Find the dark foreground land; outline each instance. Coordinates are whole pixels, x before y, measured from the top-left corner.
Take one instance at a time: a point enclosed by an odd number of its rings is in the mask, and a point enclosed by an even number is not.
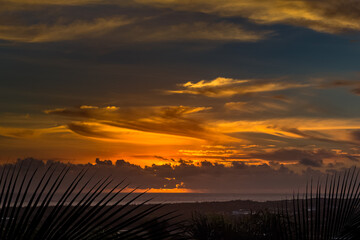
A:
[[[179,203],[163,204],[163,207],[157,211],[157,214],[163,214],[169,212],[176,211],[176,213],[174,214],[181,215],[177,218],[180,220],[184,220],[191,219],[192,213],[196,212],[204,214],[211,214],[238,215],[247,215],[252,212],[256,212],[262,210],[267,210],[272,211],[276,209],[282,205],[282,201],[271,201],[261,202],[246,200],[233,200],[235,201],[219,202],[207,202],[185,203]],[[147,206],[151,206],[150,204]]]
[[[145,233],[152,237],[135,239],[150,239],[155,240],[159,239],[178,240],[235,240],[239,239],[250,240],[260,240],[289,239],[283,236],[292,236],[293,233],[297,234],[316,234],[308,231],[315,228],[303,229],[303,226],[325,226],[317,229],[321,238],[315,239],[338,239],[327,233],[326,227],[325,223],[330,223],[331,229],[334,229],[337,221],[333,221],[328,217],[324,221],[315,217],[317,210],[324,212],[323,206],[317,205],[318,209],[310,204],[315,200],[306,201],[301,199],[304,208],[300,208],[303,215],[289,209],[287,217],[290,218],[294,216],[294,220],[302,218],[299,228],[296,224],[286,225],[287,222],[279,221],[283,218],[275,218],[287,204],[291,206],[292,201],[272,201],[260,202],[248,200],[238,200],[222,202],[167,203],[161,204],[151,204],[139,205],[135,204],[125,205],[118,205],[114,207],[106,206],[100,210],[99,216],[107,214],[116,214],[121,215],[125,212],[130,212],[120,221],[125,222],[131,222],[134,217],[136,220],[135,224],[141,233]],[[129,224],[119,230],[118,234],[124,234],[133,231],[133,224]],[[101,222],[105,229],[115,227],[117,223],[110,221]],[[157,210],[148,215],[141,216],[141,213],[153,208]],[[95,206],[91,206],[85,211],[85,215],[99,208]],[[158,222],[149,229],[143,228],[151,221]],[[358,235],[352,234],[343,239],[360,239]],[[45,213],[46,218],[54,209],[54,207],[49,207]],[[69,207],[71,212],[75,213],[79,208],[74,207]],[[348,201],[343,201],[343,206],[347,205]],[[334,210],[338,212],[337,206]],[[159,234],[163,235],[160,239]]]

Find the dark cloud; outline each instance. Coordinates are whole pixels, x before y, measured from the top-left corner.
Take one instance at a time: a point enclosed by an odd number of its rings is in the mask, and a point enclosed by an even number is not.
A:
[[[359,162],[360,160],[359,161],[359,156],[347,155],[345,155],[345,157],[354,162]]]
[[[122,45],[129,45],[153,42],[213,41],[218,42],[240,41],[253,42],[266,38],[270,31],[252,30],[241,24],[223,20],[219,21],[219,17],[203,14],[196,14],[189,12],[176,12],[169,9],[159,9],[136,4],[115,3],[111,1],[98,1],[96,5],[88,5],[89,1],[83,1],[79,4],[70,5],[63,1],[58,4],[45,4],[48,2],[43,0],[43,4],[37,4],[37,8],[28,3],[28,9],[21,8],[17,11],[13,9],[12,14],[3,14],[0,35],[0,39],[16,42],[34,43],[75,41],[80,42],[85,42],[94,46],[105,41],[108,43],[97,47],[104,48],[108,47],[117,48]]]
[[[337,80],[326,84],[322,84],[321,87],[342,87],[349,88],[351,93],[358,95],[360,95],[360,84],[359,80]]]
[[[299,162],[301,165],[315,167],[319,167],[323,166],[323,161],[320,159],[316,159],[304,158],[299,161]]]
[[[77,134],[89,137],[102,138],[113,138],[114,136],[115,135],[108,132],[103,131],[98,127],[87,124],[85,123],[73,122],[66,125],[72,131]]]
[[[274,151],[270,152],[257,153],[249,154],[249,157],[256,158],[258,158],[271,161],[290,162],[301,161],[304,159],[319,159],[335,157],[337,155],[334,153],[323,149],[317,150],[313,150],[291,149],[279,149]]]
[[[161,160],[165,160],[166,161],[170,159],[164,157],[155,155],[154,157]]]
[[[327,86],[352,86],[360,84],[356,81],[344,80],[335,80],[337,81],[333,81],[328,84],[324,85]]]
[[[122,159],[121,160],[117,160],[115,164],[115,166],[120,167],[126,167],[138,169],[141,169],[141,167],[137,165],[133,164],[130,163]]]
[[[227,167],[221,164],[204,161],[199,164],[188,163],[182,162],[178,165],[165,164],[161,165],[154,164],[150,166],[142,167],[138,165],[130,163],[124,160],[117,160],[114,165],[110,160],[103,160],[97,159],[94,164],[77,164],[63,163],[56,161],[43,161],[31,158],[18,160],[18,164],[22,163],[25,166],[31,166],[39,168],[41,173],[48,166],[56,166],[59,171],[64,167],[69,166],[71,170],[69,174],[74,177],[82,170],[86,169],[89,176],[94,175],[94,180],[110,176],[119,182],[124,179],[134,187],[159,189],[162,188],[184,188],[191,189],[195,191],[220,192],[258,193],[271,192],[290,192],[295,188],[304,185],[310,177],[317,178],[324,178],[325,173],[308,168],[301,173],[296,173],[292,171],[284,165],[278,165],[274,168],[266,164],[254,165],[248,165],[242,162],[233,162],[231,166]],[[321,162],[316,160],[303,158],[300,163],[309,167],[319,167]]]
[[[357,131],[354,131],[351,133],[354,140],[356,141],[360,141],[360,130],[355,130]]]
[[[319,131],[303,131],[296,128],[283,128],[283,130],[289,132],[289,133],[293,133],[308,139],[325,142],[331,143],[335,143],[339,144],[342,143],[354,145],[358,145],[359,144],[352,141],[335,139],[331,136],[329,136]]]
[[[96,158],[95,163],[98,165],[112,166],[113,165],[111,160],[101,160],[98,158]]]
[[[355,88],[351,90],[354,94],[359,95],[360,95],[360,88]]]

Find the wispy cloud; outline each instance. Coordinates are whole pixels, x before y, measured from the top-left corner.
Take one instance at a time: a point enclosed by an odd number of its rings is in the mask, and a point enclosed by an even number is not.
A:
[[[357,20],[360,14],[360,11],[353,0],[308,1],[304,0],[296,1],[266,0],[255,1],[241,0],[210,1],[202,0],[187,1],[177,0],[172,1],[162,0],[137,0],[137,2],[158,7],[165,7],[184,11],[192,11],[213,14],[217,14],[221,16],[234,17],[241,17],[246,18],[259,24],[286,24],[305,27],[321,32],[336,33],[349,30],[356,31],[360,31],[360,24]]]
[[[108,4],[112,1],[102,0],[52,0],[54,1],[48,0],[34,0],[30,1],[26,0],[4,0],[4,2],[9,3],[19,4],[38,5],[80,5],[95,4],[99,3]]]
[[[159,133],[150,131],[143,131],[137,130],[105,124],[93,122],[76,122],[74,121],[68,124],[67,123],[67,128],[74,133],[87,138],[90,138],[102,141],[116,142],[120,142],[134,144],[139,146],[143,145],[152,146],[162,145],[160,146],[177,145],[200,144],[205,141],[194,137],[184,136],[168,133]]]
[[[47,19],[37,20],[35,25],[30,21],[16,25],[19,21],[12,18],[5,20],[0,27],[0,38],[4,40],[22,42],[51,42],[103,36],[106,32],[117,29],[117,32],[107,35],[117,42],[127,43],[136,42],[184,41],[199,41],[203,40],[224,41],[242,41],[253,42],[267,38],[272,32],[258,29],[250,29],[244,25],[225,20],[229,18],[241,18],[260,25],[283,24],[308,28],[321,32],[334,33],[340,33],[346,31],[360,31],[360,24],[357,20],[360,15],[360,10],[354,6],[354,0],[309,1],[305,0],[297,1],[265,0],[256,1],[240,0],[209,1],[201,0],[186,1],[180,0],[128,0],[124,1],[104,0],[38,0],[34,1],[18,0],[6,0],[2,2],[4,11],[24,12],[39,11],[47,11],[48,7],[80,7],[95,8],[99,6],[110,9],[113,7],[126,10],[128,8],[135,9],[143,12],[142,20],[137,22],[130,28],[119,29],[119,27],[129,23],[128,19],[123,19],[113,14],[107,17],[93,16],[93,21],[88,21],[89,16],[84,19],[76,14],[72,13],[73,22],[66,25],[60,24],[50,24]],[[167,14],[168,21],[151,21],[161,16],[151,13],[150,9],[159,9]],[[188,13],[198,15],[190,21],[184,19],[178,20],[177,16],[171,17],[176,12]],[[208,19],[202,19],[203,15],[209,15]],[[63,17],[59,17],[59,22],[63,21]]]
[[[27,25],[29,26],[21,25],[0,25],[0,39],[19,42],[51,42],[62,41],[102,36],[108,32],[117,28],[131,23],[133,20],[128,19],[121,17],[115,17],[111,18],[103,18],[95,19],[92,21],[84,21],[78,20],[66,25],[60,24],[51,25],[44,23],[45,24]]]
[[[204,107],[192,107],[180,106],[158,107],[137,107],[130,108],[106,107],[102,108],[90,106],[83,106],[79,108],[69,109],[56,109],[44,111],[48,114],[63,116],[69,117],[73,122],[69,126],[70,129],[79,134],[96,137],[103,137],[116,139],[115,135],[119,136],[120,133],[131,136],[143,132],[144,140],[140,140],[141,136],[131,141],[147,141],[149,137],[149,133],[156,134],[160,134],[186,137],[213,141],[231,139],[218,131],[209,129],[206,123],[195,117],[190,116],[199,112],[211,109]],[[83,121],[89,123],[74,122],[74,121]],[[153,138],[154,139],[161,137],[154,135]],[[166,142],[166,139],[161,142]]]
[[[267,38],[270,32],[268,31],[255,31],[247,29],[238,24],[234,24],[229,22],[222,22],[218,23],[214,22],[208,22],[196,21],[198,22],[184,23],[155,26],[154,25],[146,27],[137,26],[128,33],[123,34],[131,40],[137,42],[159,42],[168,41],[172,42],[208,40],[211,41],[222,41],[229,42],[236,41],[255,42]]]
[[[258,158],[264,160],[286,163],[287,162],[299,163],[305,165],[311,165],[311,162],[314,161],[320,163],[323,159],[328,158],[335,158],[341,156],[333,152],[322,149],[309,150],[303,149],[289,148],[291,149],[280,149],[262,152],[252,153],[246,157],[253,158]]]
[[[301,139],[301,138],[319,141],[337,143],[351,144],[359,145],[358,141],[353,138],[353,131],[356,131],[360,128],[359,119],[332,119],[310,118],[281,118],[275,119],[272,119],[259,121],[259,120],[226,121],[217,121],[213,122],[213,126],[221,132],[230,134],[231,133],[241,132],[246,133],[252,132],[253,133],[262,133],[289,139]]]
[[[23,128],[17,127],[19,128],[11,127],[0,127],[0,136],[2,136],[10,138],[18,138],[29,139],[40,138],[48,134],[60,133],[69,132],[66,128],[62,126],[57,126],[59,127],[41,128]]]
[[[67,25],[59,23],[51,24],[46,22],[33,25],[11,25],[11,22],[7,25],[0,25],[0,39],[18,42],[30,42],[34,43],[43,42],[54,42],[71,40],[94,39],[101,38],[107,35],[107,41],[112,43],[116,42],[124,44],[144,42],[160,42],[199,41],[203,40],[216,41],[243,41],[250,42],[262,40],[267,37],[269,31],[256,31],[248,30],[237,24],[225,22],[215,23],[217,22],[199,22],[185,23],[153,24],[144,19],[137,21],[135,19],[119,16],[104,18],[99,18],[91,20],[75,20]],[[128,25],[132,27],[123,28]]]
[[[169,90],[165,93],[174,94],[184,94],[201,95],[209,97],[230,97],[236,95],[243,95],[249,93],[271,92],[284,90],[288,89],[297,88],[308,87],[308,84],[304,84],[284,81],[272,80],[259,80],[237,79],[219,77],[210,81],[202,80],[196,83],[188,82],[183,84],[179,84],[179,90]]]
[[[330,88],[334,88],[341,87],[350,89],[350,93],[351,91],[353,94],[360,95],[360,84],[359,80],[336,80],[328,83],[322,84],[321,83],[320,87]]]
[[[272,111],[279,111],[286,112],[289,110],[289,106],[281,102],[282,103],[276,102],[272,102],[268,100],[267,102],[251,103],[253,102],[229,102],[225,103],[225,108],[229,110],[240,112],[249,113],[258,113],[256,112],[262,113]]]

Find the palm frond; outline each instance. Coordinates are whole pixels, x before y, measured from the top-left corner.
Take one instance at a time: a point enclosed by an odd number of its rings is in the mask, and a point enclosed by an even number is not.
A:
[[[308,184],[302,198],[300,194],[294,195],[292,200],[285,203],[279,211],[279,216],[278,225],[281,239],[311,240],[314,239],[318,240],[337,239],[360,239],[358,234],[360,227],[360,187],[359,170],[353,168],[345,171],[343,174],[337,174],[327,177],[323,185],[318,181],[315,187],[312,181]]]
[[[115,185],[110,177],[94,181],[92,177],[86,179],[87,170],[82,170],[74,177],[69,177],[70,167],[49,166],[45,171],[41,171],[36,167],[29,165],[25,170],[20,160],[20,164],[3,166],[0,177],[0,239],[23,240],[45,240],[49,239],[54,240],[61,239],[78,240],[87,239],[91,240],[104,239],[172,239],[177,226],[176,224],[169,224],[168,220],[172,220],[173,214],[164,214],[160,216],[152,216],[162,205],[155,205],[147,206],[145,201],[137,205],[132,204],[145,193],[136,194],[132,191],[120,197],[120,195],[128,185],[124,185],[123,181]],[[60,195],[56,201],[55,195]],[[65,190],[60,193],[59,189]]]

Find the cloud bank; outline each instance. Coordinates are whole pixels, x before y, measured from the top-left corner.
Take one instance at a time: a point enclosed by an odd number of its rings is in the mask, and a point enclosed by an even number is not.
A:
[[[88,176],[94,176],[94,180],[109,176],[111,175],[116,181],[120,181],[126,178],[126,183],[131,183],[130,187],[139,187],[142,189],[147,189],[160,190],[171,189],[175,192],[179,190],[197,192],[228,193],[292,193],[293,190],[297,190],[303,188],[307,181],[311,178],[325,180],[326,172],[321,172],[310,167],[299,173],[295,173],[282,164],[274,168],[266,164],[250,166],[241,162],[234,162],[229,166],[203,161],[198,164],[188,163],[184,161],[180,160],[178,165],[172,166],[168,164],[160,165],[154,164],[150,166],[143,167],[133,164],[121,159],[114,162],[98,159],[92,164],[77,164],[63,163],[55,161],[49,161],[45,162],[31,158],[18,160],[17,164],[22,163],[24,169],[28,166],[35,168],[39,168],[40,173],[48,166],[56,167],[59,172],[64,167],[69,166],[71,170],[69,174],[73,177],[81,171],[86,169]],[[330,167],[327,172],[335,172]],[[316,164],[312,164],[307,163],[308,167]],[[302,160],[305,162],[311,160]]]

